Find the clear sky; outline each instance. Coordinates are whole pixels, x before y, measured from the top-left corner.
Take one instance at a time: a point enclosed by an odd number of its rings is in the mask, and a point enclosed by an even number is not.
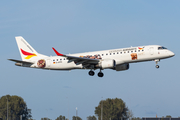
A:
[[[68,109],[70,120],[76,113],[76,106],[78,109],[78,116],[85,120],[87,116],[94,115],[95,108],[101,99],[114,98],[121,98],[126,104],[130,110],[132,110],[135,117],[150,117],[170,115],[174,117],[180,117],[180,97],[179,93],[180,89],[179,58],[180,22],[180,1],[176,0],[126,0],[98,0],[91,0],[87,1],[81,0],[56,0],[52,1],[44,0],[30,0],[28,1],[20,0],[14,1],[0,1],[0,39],[1,43],[0,70],[0,97],[7,94],[20,96],[26,101],[28,108],[32,109],[32,115],[34,119],[38,120],[43,117],[47,117],[54,119],[61,115],[68,117]],[[53,46],[60,52],[65,54],[103,50],[145,45],[163,45],[176,54],[173,58],[163,60],[159,63],[160,69],[155,69],[155,62],[147,62],[130,64],[130,68],[128,71],[118,72],[111,70],[104,70],[105,77],[101,78],[97,77],[97,75],[92,77],[88,75],[88,70],[56,71],[50,71],[18,67],[14,65],[14,62],[8,61],[9,58],[16,59],[21,59],[14,36],[23,36],[39,53],[51,56],[55,55],[52,49]],[[96,74],[100,71],[95,70]]]

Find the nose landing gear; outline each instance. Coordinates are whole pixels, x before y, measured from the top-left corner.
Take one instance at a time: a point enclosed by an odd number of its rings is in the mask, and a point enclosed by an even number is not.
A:
[[[159,67],[159,65],[156,65],[157,70]]]
[[[158,69],[159,67],[158,62],[161,60],[157,59],[155,60],[156,64],[156,68]]]

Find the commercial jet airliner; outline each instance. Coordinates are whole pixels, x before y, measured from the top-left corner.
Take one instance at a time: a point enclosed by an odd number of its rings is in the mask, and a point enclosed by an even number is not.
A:
[[[15,65],[25,67],[37,68],[41,69],[54,70],[62,70],[83,69],[89,69],[89,75],[92,76],[95,74],[94,70],[99,69],[100,71],[98,74],[99,77],[103,77],[104,75],[101,71],[105,69],[110,69],[118,71],[128,70],[129,68],[129,64],[132,63],[148,61],[155,61],[156,63],[156,68],[159,68],[158,62],[162,59],[173,57],[175,54],[166,48],[162,46],[156,45],[141,46],[137,47],[124,48],[108,50],[101,51],[89,52],[74,54],[69,54],[67,55],[59,53],[55,48],[52,48],[56,54],[58,56],[48,56],[40,54],[33,49],[33,48],[23,37],[20,36],[16,37],[15,36],[22,60],[8,59],[15,62],[16,62]]]

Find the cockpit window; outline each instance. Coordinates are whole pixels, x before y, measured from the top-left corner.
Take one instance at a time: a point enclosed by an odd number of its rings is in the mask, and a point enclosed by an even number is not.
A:
[[[168,49],[167,48],[163,47],[158,47],[158,50]]]

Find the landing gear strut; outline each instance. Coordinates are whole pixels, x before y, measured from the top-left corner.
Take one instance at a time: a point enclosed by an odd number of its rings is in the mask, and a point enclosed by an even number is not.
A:
[[[155,59],[156,65],[157,70],[159,67],[158,63],[160,60],[158,58],[156,61]]]
[[[92,71],[89,71],[89,75],[92,76],[94,76],[95,72],[94,74],[94,71],[90,70]]]

